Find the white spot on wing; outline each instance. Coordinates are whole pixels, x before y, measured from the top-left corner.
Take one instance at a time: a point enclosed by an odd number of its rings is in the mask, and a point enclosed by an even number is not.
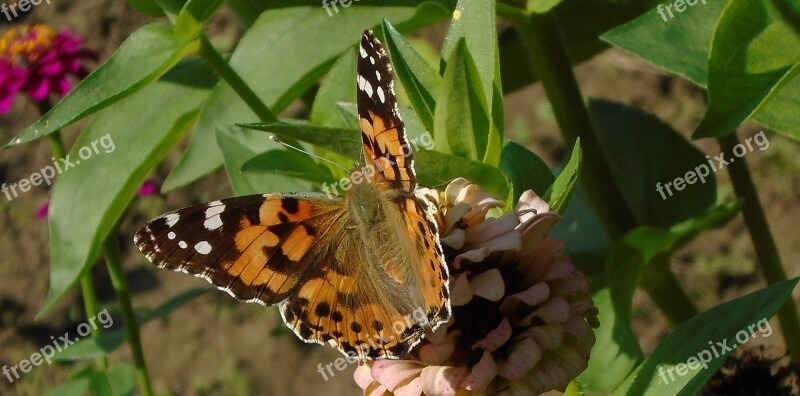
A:
[[[165,217],[166,223],[166,225],[170,228],[171,228],[177,223],[180,218],[179,214],[173,213],[171,214],[170,214]]]
[[[185,241],[180,241],[178,245],[179,245],[180,248],[185,249],[189,246],[187,244]]]
[[[194,247],[194,248],[197,252],[201,254],[206,255],[210,253],[212,249],[211,245],[207,242],[206,241],[202,241],[197,243]]]
[[[367,56],[368,55],[363,46],[360,46],[360,54],[362,58],[366,58]]]
[[[379,71],[378,70],[374,71],[376,72],[376,76],[378,80],[379,81],[380,81],[382,77]]]
[[[381,103],[385,103],[385,97],[384,93],[383,88],[379,86],[377,89],[377,93],[381,102]]]
[[[225,205],[219,204],[207,208],[205,213],[206,219],[204,223],[205,228],[210,231],[216,230],[221,227],[223,223],[220,215],[225,211]]]
[[[170,231],[167,236],[171,240],[175,239],[176,235],[174,232]]]

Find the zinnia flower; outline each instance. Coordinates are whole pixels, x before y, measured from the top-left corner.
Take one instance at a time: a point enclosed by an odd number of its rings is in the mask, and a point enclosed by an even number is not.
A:
[[[70,32],[57,33],[45,25],[34,25],[10,29],[0,38],[0,113],[7,113],[18,91],[25,91],[30,98],[38,102],[45,100],[52,92],[63,96],[69,92],[72,86],[66,76],[72,75],[82,80],[89,72],[80,63],[85,59],[97,60],[97,54],[89,49],[82,48],[84,41]]]
[[[425,193],[438,203],[441,240],[450,270],[450,285],[453,314],[450,322],[429,334],[405,359],[369,361],[359,366],[353,376],[366,395],[458,395],[481,394],[534,395],[553,390],[564,391],[569,382],[587,367],[590,351],[595,342],[593,330],[600,324],[588,290],[589,281],[562,252],[564,243],[547,237],[550,228],[561,217],[532,191],[523,193],[515,210],[494,218],[486,216],[490,211],[503,205],[466,179],[457,179],[450,183],[441,196],[433,189]]]
[[[40,206],[36,213],[37,218],[41,219],[46,218],[49,212],[49,202],[48,202],[41,206]]]

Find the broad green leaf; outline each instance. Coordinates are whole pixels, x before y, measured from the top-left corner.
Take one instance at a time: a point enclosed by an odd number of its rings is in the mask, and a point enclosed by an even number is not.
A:
[[[175,23],[174,34],[177,39],[182,40],[190,40],[196,38],[202,31],[205,23],[222,4],[224,0],[189,0],[180,12]]]
[[[633,53],[642,58],[670,72],[684,77],[705,89],[709,83],[709,63],[712,40],[718,20],[728,1],[708,1],[705,3],[699,2],[681,14],[674,13],[672,19],[664,7],[655,8],[631,22],[603,34],[602,39]],[[763,125],[795,139],[800,139],[800,77],[780,82],[786,86],[776,91],[764,105],[757,109],[752,118]],[[772,44],[773,48],[780,48],[793,38],[787,36]]]
[[[242,168],[242,172],[274,174],[308,181],[317,184],[332,183],[335,179],[329,169],[325,166],[316,162],[307,154],[295,151],[279,150],[271,150],[258,155],[246,161]]]
[[[621,316],[617,313],[612,303],[609,287],[602,287],[593,293],[592,299],[599,312],[598,317],[601,326],[595,330],[596,340],[591,352],[588,367],[578,378],[585,386],[588,391],[606,393],[613,390],[623,382],[631,371],[644,359],[638,340],[630,326],[629,318]],[[593,285],[602,278],[592,277]]]
[[[560,213],[564,213],[565,210],[576,187],[581,170],[582,164],[582,151],[580,145],[580,138],[578,138],[574,146],[568,163],[555,179],[543,196],[550,206],[552,211]]]
[[[353,6],[330,18],[318,1],[274,1],[245,34],[230,59],[230,65],[276,115],[282,111],[324,75],[342,52],[358,43],[364,29],[379,25],[385,15],[390,15],[401,33],[415,30],[449,15],[449,11],[440,2],[401,0],[384,7]],[[216,143],[215,132],[219,125],[262,121],[245,104],[227,84],[220,82],[204,106],[196,131],[185,154],[165,182],[163,187],[166,191],[189,184],[223,164],[222,154]],[[261,135],[253,132],[245,132],[250,139]],[[309,45],[320,41],[322,37],[325,45]]]
[[[390,53],[395,72],[407,95],[413,108],[426,130],[434,132],[434,116],[436,104],[435,96],[441,83],[441,78],[426,60],[409,45],[403,37],[388,21],[384,20],[385,43]]]
[[[341,102],[356,103],[356,48],[350,48],[341,55],[324,79],[316,95],[309,117],[310,123],[315,126],[326,127],[348,127],[337,104]]]
[[[611,239],[591,204],[580,181],[563,213],[562,219],[555,224],[550,234],[554,238],[565,242],[569,246],[570,256],[581,271],[592,277],[601,276],[604,269],[607,256],[612,244]]]
[[[59,176],[51,197],[49,215],[51,266],[50,288],[45,302],[36,317],[40,317],[65,295],[80,276],[97,257],[103,242],[135,196],[138,189],[151,172],[194,124],[199,106],[208,96],[209,90],[159,81],[99,113],[75,142],[67,160],[76,164]],[[213,77],[206,67],[199,67],[194,74],[200,80]],[[93,155],[86,155],[88,149]]]
[[[232,9],[239,17],[248,29],[255,22],[260,14],[265,10],[269,3],[264,2],[261,0],[227,0],[226,5]]]
[[[698,394],[710,377],[714,375],[729,353],[738,346],[748,341],[764,338],[772,334],[772,328],[768,320],[791,294],[800,277],[772,285],[748,295],[717,306],[692,318],[678,327],[666,340],[662,341],[656,349],[626,380],[613,395],[691,395]]]
[[[481,89],[481,83],[479,74],[463,38],[457,45],[448,61],[448,65],[437,94],[436,109],[434,117],[434,136],[438,150],[463,158],[473,160],[482,160],[486,153],[490,128],[489,109],[486,99]]]
[[[743,122],[754,114],[782,89],[790,81],[800,74],[800,38],[794,35],[791,27],[783,21],[770,0],[730,1],[719,19],[712,41],[709,64],[708,106],[704,117],[693,136],[697,138],[722,136],[732,132]]]
[[[513,205],[517,203],[521,194],[525,191],[532,190],[539,196],[543,196],[555,179],[553,174],[544,162],[532,152],[526,148],[513,142],[508,142],[503,149],[499,168],[509,179],[512,187]]]
[[[241,170],[245,162],[258,154],[268,150],[266,135],[262,134],[263,143],[254,145],[245,145],[242,135],[246,132],[240,128],[230,126],[218,129],[217,136],[218,144],[223,153],[226,170],[234,192],[237,195],[260,194],[264,193],[281,192],[311,191],[315,184],[281,175],[269,174],[243,173]]]
[[[499,55],[497,40],[497,23],[495,13],[495,0],[459,0],[452,14],[452,20],[443,45],[440,72],[446,79],[447,73],[444,61],[449,62],[454,58],[462,39],[470,59],[467,63],[474,62],[474,69],[469,73],[477,72],[476,76],[469,76],[478,87],[482,87],[482,94],[470,98],[471,102],[477,99],[486,103],[485,108],[488,126],[487,131],[473,130],[484,135],[472,138],[477,142],[485,142],[485,148],[479,145],[480,160],[492,166],[499,165],[503,142],[502,131],[504,130],[503,109],[502,102],[503,98],[500,74]],[[472,114],[475,115],[476,109],[472,108]],[[456,155],[463,156],[454,149]]]
[[[511,191],[506,177],[496,168],[478,162],[431,150],[420,140],[414,152],[415,165],[418,179],[422,186],[438,186],[458,177],[464,177],[481,186],[494,196],[504,200],[508,198]],[[267,123],[239,125],[246,128],[264,131],[295,139],[322,147],[356,161],[360,160],[361,143],[358,130],[350,129],[313,127],[305,124]],[[414,150],[415,138],[409,133],[410,144]]]
[[[658,226],[665,228],[686,219],[704,214],[716,201],[716,180],[714,172],[717,168],[708,165],[710,161],[704,154],[668,125],[654,116],[628,106],[600,100],[592,100],[589,107],[592,119],[599,137],[600,148],[608,161],[612,172],[629,206],[641,224]]]
[[[176,40],[173,36],[169,27],[161,24],[145,25],[133,33],[108,60],[87,77],[45,115],[10,141],[5,147],[22,144],[43,137],[120,100],[136,92],[160,77],[187,55],[197,49],[195,43]]]
[[[359,160],[362,145],[359,137],[361,132],[356,129],[317,127],[302,123],[261,123],[259,124],[238,124],[238,126],[249,129],[273,133],[280,136],[288,138],[292,138],[319,146],[331,151],[341,154],[352,160]]]

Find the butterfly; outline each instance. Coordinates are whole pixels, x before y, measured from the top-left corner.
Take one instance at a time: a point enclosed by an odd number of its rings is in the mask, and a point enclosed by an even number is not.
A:
[[[447,268],[439,238],[434,204],[417,186],[413,155],[397,105],[394,87],[393,67],[383,45],[368,29],[362,36],[357,57],[357,103],[364,164],[351,172],[351,187],[341,196],[318,193],[277,193],[236,197],[193,206],[167,213],[150,221],[136,233],[134,241],[148,260],[157,266],[201,277],[239,300],[277,306],[285,323],[305,342],[330,343],[346,355],[366,359],[403,357],[424,337],[426,328],[433,330],[449,320],[451,313]]]

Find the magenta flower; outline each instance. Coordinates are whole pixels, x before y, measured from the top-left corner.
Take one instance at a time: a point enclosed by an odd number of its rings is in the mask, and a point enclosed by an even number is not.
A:
[[[47,202],[38,209],[36,213],[37,218],[41,219],[46,218],[49,212],[49,202]]]
[[[0,113],[8,112],[17,93],[24,90],[31,99],[38,102],[45,100],[52,92],[62,96],[71,90],[72,86],[67,77],[71,75],[81,79],[89,73],[80,61],[87,59],[97,60],[96,52],[83,48],[84,40],[68,32],[57,33],[45,25],[34,25],[11,29],[0,38]]]
[[[152,195],[160,194],[160,187],[158,183],[153,180],[148,180],[142,184],[136,194],[140,197],[144,197]]]

